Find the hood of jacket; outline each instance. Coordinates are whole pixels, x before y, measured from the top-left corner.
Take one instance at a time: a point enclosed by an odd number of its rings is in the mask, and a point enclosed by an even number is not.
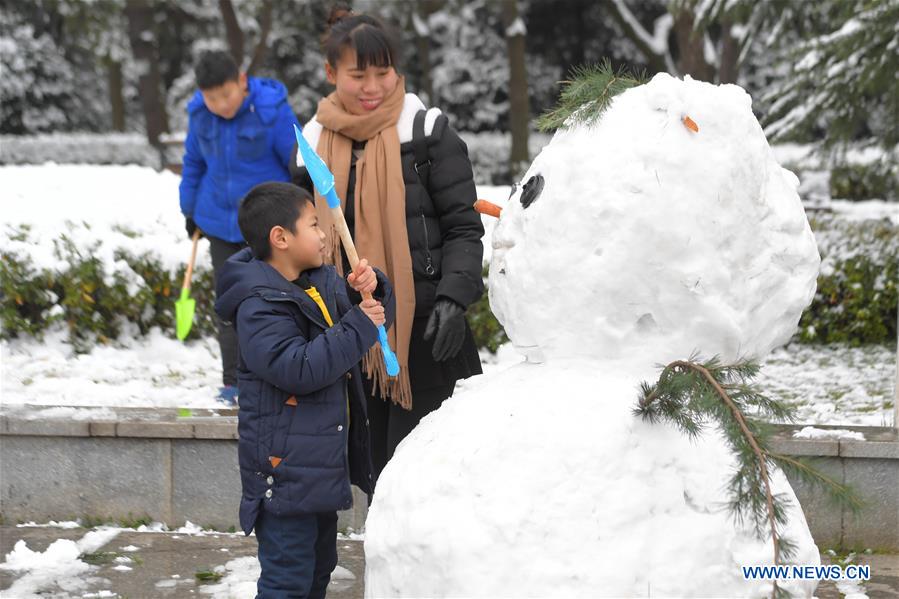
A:
[[[298,286],[287,280],[271,265],[254,257],[250,248],[244,248],[229,258],[221,270],[217,279],[217,298],[214,309],[222,319],[228,322],[234,322],[241,303],[248,298],[254,296],[293,299],[316,315],[319,309]],[[308,270],[301,273],[309,277],[310,283],[318,289],[321,294],[327,297],[327,291],[331,284],[329,280],[329,269],[333,271],[333,267],[324,266]]]

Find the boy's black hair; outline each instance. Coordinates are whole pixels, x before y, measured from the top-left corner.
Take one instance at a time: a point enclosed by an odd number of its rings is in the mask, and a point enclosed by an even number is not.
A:
[[[222,85],[230,81],[237,81],[239,77],[239,68],[233,57],[229,53],[222,51],[209,51],[202,54],[195,68],[196,83],[200,90],[208,90]]]
[[[328,29],[322,40],[322,51],[331,67],[336,67],[342,53],[347,48],[354,50],[357,57],[357,69],[364,70],[371,65],[384,68],[393,67],[398,71],[401,60],[396,33],[378,19],[369,15],[353,13],[347,4],[338,4],[332,10],[328,20]]]
[[[304,189],[291,183],[281,182],[268,182],[257,185],[250,190],[242,200],[238,212],[238,223],[241,233],[257,259],[268,260],[272,254],[269,238],[270,230],[276,226],[280,226],[296,234],[295,224],[306,204],[314,204],[311,195]]]

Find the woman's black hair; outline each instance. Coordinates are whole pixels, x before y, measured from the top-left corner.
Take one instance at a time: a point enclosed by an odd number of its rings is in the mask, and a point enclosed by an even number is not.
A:
[[[354,50],[357,57],[356,69],[365,70],[368,66],[393,67],[399,72],[400,56],[396,34],[377,18],[367,15],[354,13],[347,4],[338,4],[332,9],[327,22],[328,28],[322,39],[322,50],[328,62],[332,67],[336,67],[342,53],[347,48]]]

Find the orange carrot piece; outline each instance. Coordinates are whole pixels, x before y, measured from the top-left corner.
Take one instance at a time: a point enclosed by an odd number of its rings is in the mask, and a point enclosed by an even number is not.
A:
[[[695,133],[699,131],[698,125],[688,116],[683,116],[683,122],[686,127]]]
[[[501,207],[486,200],[482,199],[478,199],[474,204],[474,209],[479,213],[499,218],[502,210]]]

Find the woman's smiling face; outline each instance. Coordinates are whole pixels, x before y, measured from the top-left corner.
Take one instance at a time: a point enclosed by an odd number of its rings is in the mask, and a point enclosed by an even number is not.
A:
[[[359,69],[355,50],[351,48],[345,48],[335,66],[326,61],[326,71],[328,82],[335,86],[337,95],[348,112],[357,115],[365,115],[377,109],[396,88],[400,77],[393,66],[383,66],[369,65],[364,69]]]

